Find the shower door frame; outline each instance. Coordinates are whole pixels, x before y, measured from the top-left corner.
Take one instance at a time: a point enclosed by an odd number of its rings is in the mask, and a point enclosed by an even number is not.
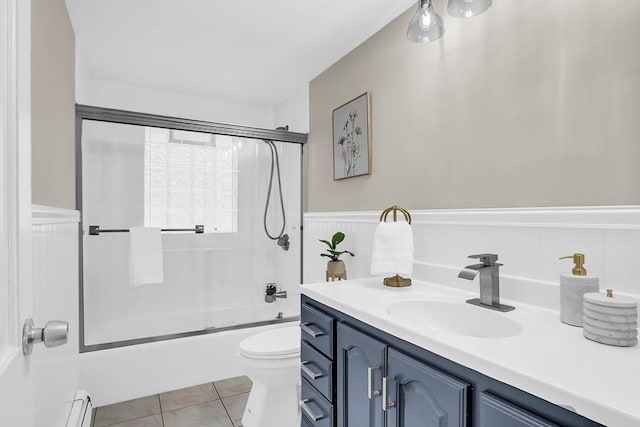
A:
[[[76,148],[76,161],[75,165],[76,181],[76,209],[82,213],[82,126],[83,120],[89,120],[122,124],[154,127],[215,134],[264,140],[270,140],[296,144],[300,144],[300,283],[303,283],[303,199],[304,177],[304,146],[307,142],[308,134],[277,129],[277,130],[180,118],[107,108],[76,104],[75,108],[76,114],[75,128]],[[81,215],[79,226],[79,352],[81,353],[154,342],[226,331],[287,322],[299,320],[299,316],[248,323],[225,327],[199,330],[89,345],[85,345],[84,310],[83,241],[83,216]]]

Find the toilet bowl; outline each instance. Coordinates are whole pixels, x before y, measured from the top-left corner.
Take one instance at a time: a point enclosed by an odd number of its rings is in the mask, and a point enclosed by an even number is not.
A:
[[[281,328],[273,329],[253,335],[245,339],[239,344],[238,353],[240,364],[245,372],[252,380],[253,384],[242,419],[242,427],[295,427],[300,425],[300,415],[298,406],[300,390],[300,331],[298,326],[288,326]]]

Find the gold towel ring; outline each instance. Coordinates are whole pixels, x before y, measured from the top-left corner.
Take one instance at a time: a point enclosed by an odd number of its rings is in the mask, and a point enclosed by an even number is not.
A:
[[[411,216],[407,210],[398,206],[394,205],[383,211],[380,217],[380,222],[386,222],[389,213],[393,212],[393,221],[397,223],[397,212],[400,211],[404,216],[407,223],[411,225]],[[383,279],[383,283],[385,286],[396,287],[404,287],[411,286],[412,282],[410,278],[404,278],[397,274],[391,277],[387,277]]]
[[[393,212],[393,221],[397,223],[397,212],[400,211],[404,216],[408,224],[411,224],[411,216],[408,211],[401,207],[395,205],[388,208],[383,211],[380,217],[380,222],[386,222],[388,214],[392,212]]]

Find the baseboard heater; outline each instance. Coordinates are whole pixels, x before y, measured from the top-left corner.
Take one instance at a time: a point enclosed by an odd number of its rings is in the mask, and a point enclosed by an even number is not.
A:
[[[78,390],[75,395],[70,414],[66,427],[91,427],[92,410],[93,408],[91,398],[85,390]]]

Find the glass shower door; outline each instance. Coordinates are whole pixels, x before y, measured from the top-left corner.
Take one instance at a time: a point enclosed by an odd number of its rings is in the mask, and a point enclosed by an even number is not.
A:
[[[84,350],[93,350],[276,321],[298,315],[297,298],[301,274],[301,145],[276,142],[279,158],[285,219],[284,230],[292,240],[289,250],[285,251],[266,235],[265,228],[280,231],[283,221],[277,186],[272,184],[271,202],[265,211],[271,165],[270,150],[264,140],[174,129],[85,119],[82,123],[82,236]],[[162,227],[162,281],[138,286],[131,281],[130,227]],[[292,296],[269,304],[264,301],[265,285],[275,283],[279,290],[285,290]]]

